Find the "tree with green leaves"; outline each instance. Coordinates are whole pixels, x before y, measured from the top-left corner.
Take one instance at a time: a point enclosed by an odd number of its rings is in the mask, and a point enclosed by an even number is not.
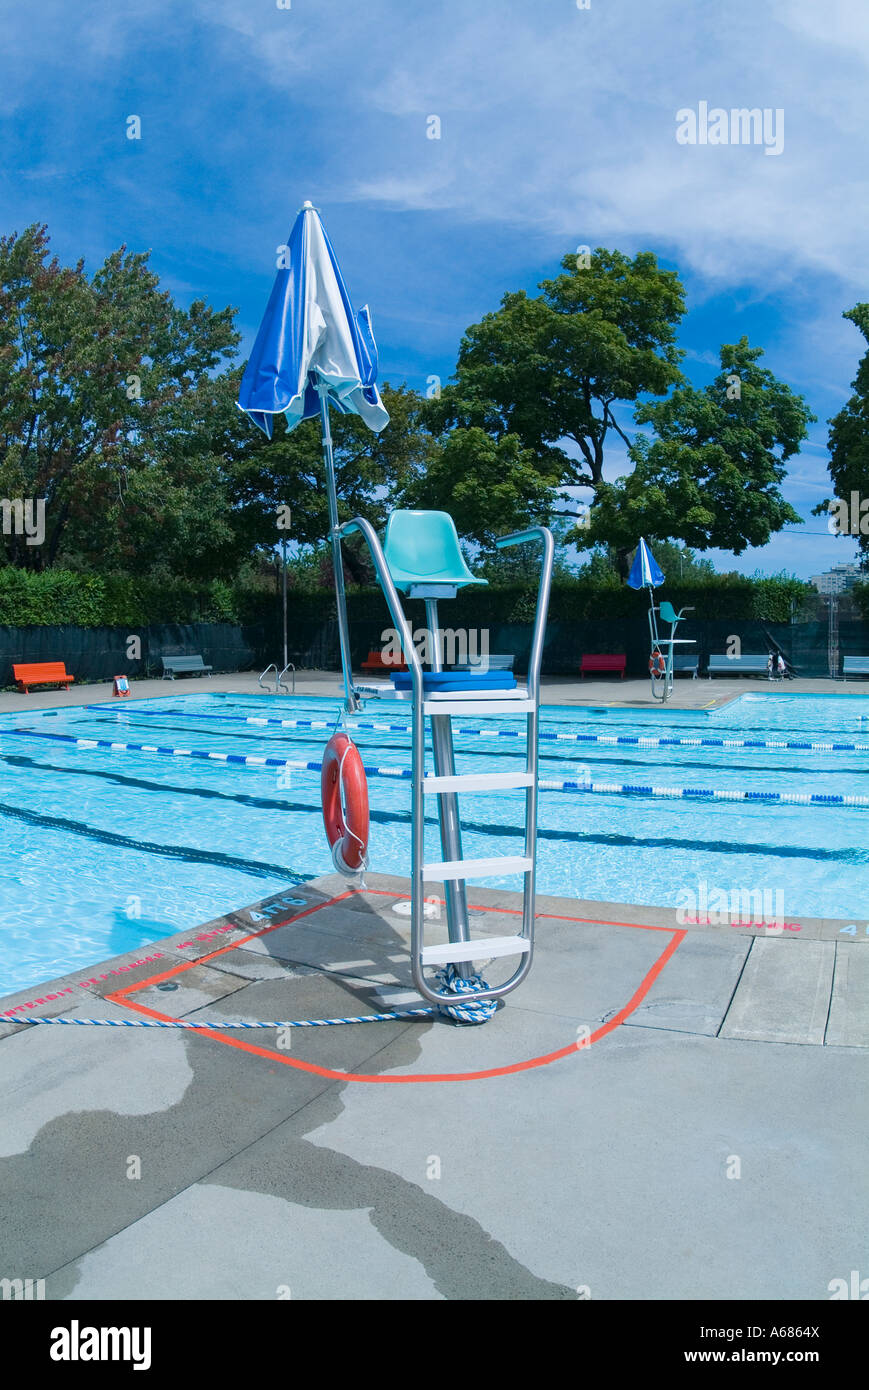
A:
[[[518,442],[510,448],[521,452],[522,474],[510,514],[514,525],[529,493],[552,504],[563,488],[601,487],[608,442],[612,435],[630,444],[616,417],[618,407],[648,394],[660,396],[683,380],[678,364],[684,354],[676,347],[676,330],[685,310],[683,289],[675,273],[660,268],[654,255],[644,251],[633,258],[599,247],[593,254],[564,256],[561,276],[540,283],[541,296],[531,297],[524,292],[506,294],[499,309],[468,329],[462,341],[455,377],[429,409],[435,431],[478,432],[452,446],[457,457],[472,465],[486,434],[498,444],[512,436]],[[446,473],[436,499],[445,506],[452,495],[452,474]],[[502,512],[510,479],[502,480]],[[539,475],[531,487],[531,469]]]
[[[639,435],[628,451],[635,467],[631,474],[597,489],[588,528],[577,533],[577,545],[609,544],[617,552],[619,572],[626,577],[629,558],[641,534],[648,540],[674,538],[698,550],[720,548],[739,554],[749,546],[765,546],[772,534],[802,519],[783,498],[779,487],[786,474],[786,461],[797,452],[813,418],[803,399],[758,363],[764,352],[742,337],[737,344],[721,346],[719,375],[705,389],[680,385],[664,402],[643,402],[636,410],[637,422],[651,426],[656,436]]]
[[[417,471],[401,491],[400,505],[447,510],[454,519],[459,535],[477,541],[486,551],[492,551],[496,537],[536,522],[545,524],[550,513],[553,488],[557,482],[557,476],[542,474],[533,450],[523,448],[517,434],[506,434],[496,439],[479,426],[454,429],[433,445],[424,471]]]
[[[837,533],[849,535],[859,546],[865,564],[869,564],[869,348],[860,361],[855,379],[851,384],[853,394],[839,413],[830,420],[828,443],[830,458],[828,466],[836,500],[827,499],[813,510],[815,514],[833,515]],[[869,303],[860,302],[842,316],[853,323],[869,344]]]
[[[655,540],[654,555],[668,582],[690,583],[708,580],[718,572],[710,560],[699,559],[695,552],[687,547],[681,547],[669,540]],[[611,577],[612,582],[620,585],[623,581],[620,575],[618,555],[614,548],[596,544],[577,571],[579,577],[607,582]]]
[[[221,461],[212,448],[215,373],[233,357],[238,340],[230,307],[216,313],[199,300],[183,311],[161,290],[144,254],[130,254],[121,246],[88,278],[82,262],[64,268],[50,252],[47,228],[33,225],[23,233],[0,238],[0,492],[6,499],[45,499],[45,542],[34,546],[13,529],[3,537],[7,563],[37,571],[64,561],[77,567],[147,569],[162,566],[179,574],[207,576],[236,568],[239,554],[226,489],[221,487]]]
[[[292,514],[288,538],[304,546],[317,546],[329,533],[328,499],[319,419],[306,420],[289,433],[281,415],[274,420],[274,438],[270,441],[238,410],[223,448],[231,460],[231,491],[248,547],[274,545],[283,534],[277,529],[279,507],[289,507]],[[423,423],[424,400],[407,386],[395,388],[384,382],[380,393],[391,420],[382,433],[374,434],[357,415],[332,412],[330,417],[340,521],[359,515],[382,528],[397,497],[404,495],[415,481],[424,477],[439,449]],[[353,537],[343,548],[350,582],[367,583],[372,573],[365,549]]]

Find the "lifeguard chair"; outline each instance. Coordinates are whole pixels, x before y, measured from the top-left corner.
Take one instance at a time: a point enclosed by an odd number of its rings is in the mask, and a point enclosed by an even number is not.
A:
[[[464,980],[476,1003],[501,997],[521,983],[531,967],[534,942],[540,676],[555,545],[550,531],[542,525],[498,539],[499,549],[535,540],[543,546],[536,611],[526,685],[520,687],[511,671],[478,668],[444,671],[439,636],[438,602],[454,598],[460,588],[487,582],[473,575],[464,560],[453,520],[445,511],[403,511],[391,513],[383,547],[370,523],[358,517],[337,528],[340,538],[360,531],[368,548],[407,662],[407,673],[394,672],[390,681],[354,684],[354,696],[407,700],[412,706],[411,772],[412,783],[411,947],[413,980],[422,997],[439,1006],[455,1005]],[[525,835],[522,855],[467,860],[463,854],[459,796],[464,792],[496,792],[518,788],[525,791]],[[477,719],[522,716],[526,719],[525,768],[520,772],[456,773],[452,721],[455,715]],[[524,876],[521,932],[503,937],[472,937],[468,915],[466,881],[513,874]],[[425,943],[425,888],[435,881],[444,883],[449,942],[430,945]],[[430,669],[424,670],[398,593],[424,601],[430,642]],[[496,957],[519,957],[517,967],[504,983],[480,988],[472,963]],[[424,809],[427,797],[437,797],[442,860],[424,862]],[[427,774],[425,764],[425,719],[430,721],[434,772]],[[437,966],[442,989],[426,973]]]
[[[651,602],[648,616],[651,648],[649,668],[653,698],[666,702],[673,691],[675,663],[674,646],[696,646],[696,640],[679,638],[675,635],[679,624],[687,613],[694,611],[693,607],[685,607],[676,613],[669,601],[662,601],[659,606]],[[670,626],[669,636],[665,636],[659,631],[658,616]]]

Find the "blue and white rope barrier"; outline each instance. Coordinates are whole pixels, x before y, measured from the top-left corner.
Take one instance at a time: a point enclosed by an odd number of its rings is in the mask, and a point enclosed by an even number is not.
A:
[[[777,792],[658,786],[646,784],[595,783],[563,780],[555,781],[540,779],[538,785],[541,790],[580,792],[602,795],[644,796],[653,798],[793,805],[869,807],[869,796]]]
[[[670,799],[699,800],[809,806],[869,808],[869,796],[813,793],[799,793],[662,786],[540,778],[538,784],[539,790],[602,795],[623,795]],[[291,770],[319,772],[322,764],[315,760],[298,760],[237,754],[227,752],[80,738],[70,734],[51,733],[15,728],[9,733],[25,738],[62,742],[83,750],[102,748],[109,751],[149,753],[172,758],[187,757],[249,767],[287,768]],[[411,780],[412,770],[398,767],[363,765],[367,777]]]
[[[80,738],[74,735],[15,728],[8,732],[20,737],[66,743],[81,750],[100,749],[121,752],[140,752],[175,758],[185,757],[251,767],[287,768],[291,770],[320,772],[322,762],[314,760],[298,760],[231,753],[220,751],[123,742],[101,739]],[[410,779],[411,770],[388,766],[382,767],[364,766],[366,776]]]
[[[249,1029],[315,1028],[434,1017],[442,1014],[462,1023],[476,1024],[488,1021],[494,1014],[498,1003],[494,999],[475,1001],[472,994],[488,987],[478,974],[463,980],[451,966],[446,971],[438,972],[438,982],[457,995],[456,1003],[436,1007],[425,1007],[366,1015],[310,1020],[260,1021],[227,1022],[221,1021],[84,1019],[77,1018],[33,1016],[0,1017],[0,1022],[72,1026],[100,1026],[120,1028],[178,1029],[195,1031]]]
[[[869,743],[790,740],[760,740],[737,738],[715,738],[565,733],[540,730],[539,740],[607,746],[734,748],[761,749],[808,752],[852,752],[869,753]],[[335,720],[280,719],[271,717],[208,715],[178,711],[171,714],[157,711],[130,711],[134,717],[168,717],[243,723],[256,726],[275,726],[297,729],[333,729]],[[395,733],[411,733],[411,725],[347,719],[344,724],[347,729]],[[455,728],[455,734],[492,739],[525,737],[524,731],[512,729]],[[105,705],[94,705],[88,709],[105,711]]]
[[[427,1007],[359,1016],[312,1020],[230,1022],[217,1021],[207,1022],[191,1022],[183,1020],[152,1020],[82,1019],[78,1018],[30,1016],[2,1017],[1,1022],[74,1026],[102,1026],[120,1028],[141,1028],[198,1030],[266,1029],[303,1028],[348,1025],[422,1017],[431,1017],[435,1012],[434,1008]]]
[[[475,1000],[474,995],[478,992],[488,988],[487,982],[477,973],[466,977],[460,975],[453,964],[449,963],[441,970],[437,972],[436,981],[440,988],[456,996],[456,1002],[452,1004],[441,1004],[440,1010],[458,1022],[470,1024],[481,1024],[486,1022],[494,1015],[497,1005],[496,999]]]

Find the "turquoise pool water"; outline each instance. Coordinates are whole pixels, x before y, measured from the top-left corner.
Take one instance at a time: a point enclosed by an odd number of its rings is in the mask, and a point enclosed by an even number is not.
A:
[[[318,761],[329,731],[247,723],[250,718],[336,719],[338,699],[176,694],[165,699],[89,708],[18,712],[0,719],[0,819],[2,911],[0,933],[0,994],[9,993],[152,942],[332,869],[321,821],[318,772],[249,767],[146,752],[80,748],[68,737]],[[869,809],[681,801],[542,791],[540,808],[539,885],[541,893],[670,906],[705,882],[708,890],[781,892],[786,915],[869,918]],[[869,795],[869,753],[747,748],[579,744],[553,740],[541,742],[541,778],[848,795]],[[600,709],[552,706],[543,710],[542,727],[547,733],[869,742],[869,694],[815,697],[757,693],[712,711]],[[474,857],[516,853],[521,845],[522,793],[466,795],[462,801],[465,854]],[[371,869],[405,875],[409,860],[409,785],[405,782],[371,778]],[[458,736],[458,771],[505,769],[518,764],[520,739]],[[367,765],[408,767],[408,735],[361,728],[354,735]],[[399,702],[370,702],[361,718],[364,722],[407,724],[409,708]],[[428,856],[441,858],[432,819]],[[487,886],[519,887],[517,879],[487,880]],[[491,727],[471,720],[455,720],[457,727]]]

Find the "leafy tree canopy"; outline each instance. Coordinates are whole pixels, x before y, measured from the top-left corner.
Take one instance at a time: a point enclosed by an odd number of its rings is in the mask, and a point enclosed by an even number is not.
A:
[[[496,439],[479,426],[454,428],[431,452],[426,470],[416,474],[403,490],[400,504],[405,506],[446,510],[452,515],[460,536],[472,538],[488,550],[493,549],[495,538],[533,523],[545,523],[550,513],[552,492],[558,477],[542,473],[532,450],[523,448],[517,435],[508,433]]]
[[[228,507],[215,490],[219,469],[209,444],[214,372],[229,359],[239,341],[230,307],[217,313],[198,300],[187,311],[176,307],[148,267],[148,256],[117,249],[89,279],[82,263],[64,268],[50,253],[46,227],[33,225],[22,234],[0,238],[0,491],[6,498],[45,499],[45,542],[31,547],[21,535],[4,536],[7,558],[16,565],[38,570],[64,559],[104,569],[116,563],[139,568],[164,560],[180,574],[214,567],[214,555],[233,548]]]
[[[654,556],[668,582],[691,583],[705,580],[717,573],[712,562],[698,558],[694,551],[687,547],[681,547],[669,540],[657,540],[654,544]],[[578,569],[578,575],[585,579],[595,579],[605,582],[611,579],[613,583],[621,584],[623,580],[620,574],[618,553],[613,547],[597,545]],[[633,560],[633,551],[628,559]]]
[[[436,427],[477,426],[496,439],[513,434],[536,461],[543,487],[551,488],[581,485],[597,487],[602,481],[606,440],[611,431],[628,443],[614,416],[617,403],[636,401],[641,394],[662,395],[683,379],[678,366],[683,354],[676,346],[676,328],[685,310],[683,289],[675,273],[660,268],[654,255],[644,251],[633,258],[599,247],[593,254],[564,256],[561,276],[540,283],[541,295],[532,299],[524,291],[505,295],[500,308],[469,329],[462,341],[455,378],[430,409]],[[565,446],[573,444],[578,457]]]
[[[865,565],[869,558],[869,349],[860,360],[856,377],[851,384],[854,393],[837,415],[830,420],[828,443],[830,458],[828,466],[835,497],[846,504],[848,525],[839,529],[847,531],[860,547]],[[869,303],[861,302],[842,315],[857,327],[865,340],[869,343]],[[831,499],[826,500],[813,510],[815,514],[829,514]],[[853,496],[857,493],[857,516],[853,515]]]
[[[701,551],[715,547],[739,554],[748,546],[764,546],[784,525],[802,520],[781,495],[780,485],[786,474],[785,461],[797,452],[813,417],[803,400],[758,363],[764,352],[743,338],[735,345],[723,345],[720,352],[721,371],[705,389],[681,385],[663,402],[646,402],[636,408],[637,423],[652,425],[656,438],[640,435],[629,450],[635,471],[612,484],[602,483],[595,496],[589,527],[577,532],[577,545],[609,544],[618,551],[620,572],[626,572],[627,560],[641,534],[649,541],[676,538]]]
[[[242,509],[244,532],[248,545],[274,545],[282,536],[277,527],[280,506],[291,508],[291,538],[302,545],[318,545],[328,536],[330,527],[320,423],[317,419],[307,420],[288,433],[283,416],[276,417],[271,443],[237,408],[222,445],[226,455],[232,458],[231,489],[233,504]],[[384,382],[380,393],[391,419],[381,434],[374,434],[357,415],[330,415],[340,521],[361,515],[376,527],[384,527],[388,513],[405,493],[426,475],[439,449],[422,421],[423,399],[405,385],[394,389]],[[364,548],[353,537],[344,549],[352,581],[364,584],[372,574]]]

